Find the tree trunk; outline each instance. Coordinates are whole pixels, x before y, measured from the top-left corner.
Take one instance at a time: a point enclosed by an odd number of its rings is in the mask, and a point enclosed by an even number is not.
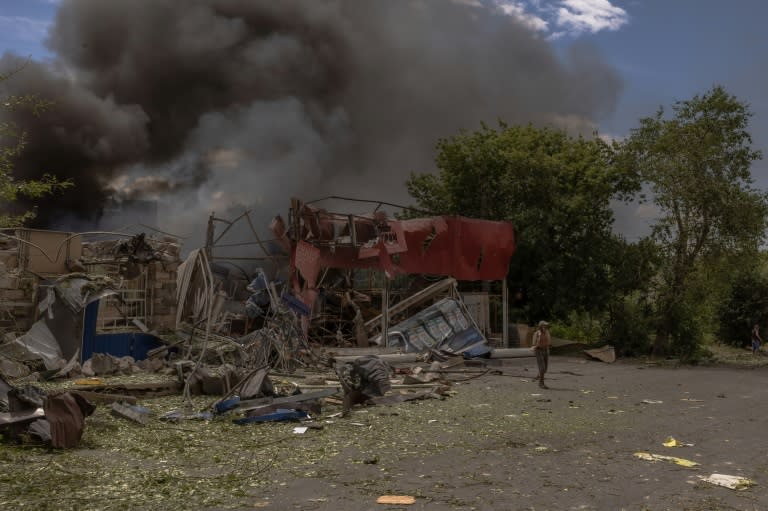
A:
[[[665,324],[657,328],[656,336],[652,347],[651,354],[652,357],[663,357],[667,355],[669,351],[669,330]]]

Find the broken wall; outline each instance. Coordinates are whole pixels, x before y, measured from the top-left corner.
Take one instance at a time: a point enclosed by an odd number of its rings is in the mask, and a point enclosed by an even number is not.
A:
[[[157,258],[148,258],[148,262],[132,265],[121,257],[116,256],[121,240],[96,241],[83,243],[82,262],[89,274],[105,275],[121,283],[119,287],[120,299],[113,297],[102,300],[99,306],[99,317],[97,328],[101,331],[119,330],[136,327],[135,319],[148,328],[161,331],[174,329],[176,313],[176,287],[177,271],[180,264],[180,244],[170,237],[161,240],[147,239],[148,243],[157,254]]]
[[[8,331],[23,332],[29,329],[34,321],[34,306],[36,295],[36,276],[22,273],[19,268],[19,242],[11,239],[0,239],[0,331]]]
[[[82,236],[60,232],[23,229],[15,233],[22,241],[10,238],[0,238],[0,332],[24,333],[29,329],[40,314],[36,309],[43,288],[62,275],[74,272],[108,276],[118,284],[122,302],[115,297],[103,298],[99,305],[99,320],[97,327],[99,331],[134,330],[139,326],[133,319],[138,319],[142,326],[160,331],[174,329],[176,313],[176,275],[180,260],[180,244],[173,238],[154,239],[145,238],[148,253],[138,258],[121,250],[128,238],[94,241],[82,241]]]

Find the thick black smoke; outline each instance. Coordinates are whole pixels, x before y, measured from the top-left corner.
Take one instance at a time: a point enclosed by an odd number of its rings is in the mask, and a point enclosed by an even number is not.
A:
[[[595,117],[612,110],[622,85],[616,73],[589,47],[577,46],[560,58],[546,40],[491,5],[456,0],[63,0],[48,42],[57,57],[53,63],[31,63],[3,85],[6,93],[35,93],[56,103],[39,120],[14,112],[15,120],[30,131],[29,147],[17,164],[21,177],[35,177],[46,171],[76,181],[76,189],[41,211],[41,221],[52,223],[51,212],[64,208],[84,216],[96,216],[109,192],[132,197],[158,197],[168,205],[164,226],[169,229],[204,223],[206,212],[238,205],[283,211],[291,194],[309,198],[332,194],[405,201],[404,182],[410,171],[431,171],[437,139],[501,119],[511,123],[548,123],[576,131],[591,131]],[[7,54],[0,63],[4,69],[19,59]]]

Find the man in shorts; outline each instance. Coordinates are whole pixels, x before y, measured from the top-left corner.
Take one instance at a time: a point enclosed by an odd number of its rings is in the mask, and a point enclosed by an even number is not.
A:
[[[533,340],[531,349],[535,352],[539,373],[537,379],[541,388],[548,389],[544,381],[545,374],[548,368],[549,351],[551,343],[551,337],[548,328],[549,324],[545,321],[539,321],[538,327],[533,336]]]

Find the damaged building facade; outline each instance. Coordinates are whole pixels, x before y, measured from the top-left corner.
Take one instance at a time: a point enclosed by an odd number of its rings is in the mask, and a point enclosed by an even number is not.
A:
[[[5,340],[13,344],[14,338],[20,335],[30,344],[51,337],[59,337],[60,353],[65,360],[79,353],[78,362],[83,362],[89,354],[105,348],[94,343],[115,344],[109,337],[95,338],[97,333],[105,335],[128,332],[168,332],[174,328],[176,308],[176,276],[180,261],[180,243],[171,237],[151,238],[143,234],[134,235],[113,233],[69,233],[52,231],[21,229],[0,239],[0,319]],[[48,370],[62,363],[44,359]]]

